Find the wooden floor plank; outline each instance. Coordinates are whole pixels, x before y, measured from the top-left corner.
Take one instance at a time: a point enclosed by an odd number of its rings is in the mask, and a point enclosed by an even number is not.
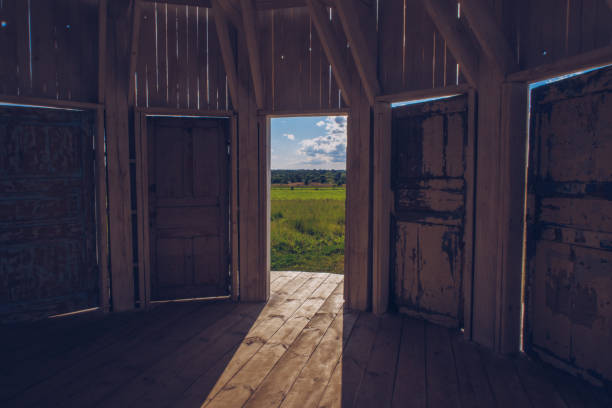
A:
[[[408,317],[391,314],[381,317],[366,313],[352,313],[343,308],[343,276],[289,271],[272,273],[271,295],[268,303],[195,302],[159,305],[145,312],[69,317],[58,320],[14,325],[15,330],[3,334],[0,344],[7,346],[0,350],[0,404],[3,408],[55,406],[70,407],[148,407],[197,408],[203,405],[230,407],[351,407],[355,406],[432,407],[511,407],[520,406],[572,408],[612,406],[609,395],[579,379],[533,360],[498,355],[462,339],[461,334]]]
[[[361,407],[366,408],[378,405],[385,406],[390,406],[392,397],[400,343],[402,327],[402,317],[399,315],[387,314],[381,318],[380,327],[377,333],[373,348],[359,390],[354,407]]]
[[[543,371],[538,370],[538,367],[531,363],[525,358],[515,358],[514,362],[518,375],[519,380],[526,391],[531,402],[534,407],[540,407],[544,406],[552,408],[569,408],[555,388],[554,384],[546,378]]]
[[[343,313],[338,315],[326,333],[321,342],[306,364],[280,406],[284,408],[296,407],[305,408],[312,408],[317,407],[323,395],[325,388],[329,382],[334,369],[337,365],[341,358],[344,345],[350,336],[358,315],[349,313]]]
[[[461,335],[457,333],[451,336],[451,343],[456,365],[460,399],[462,406],[479,407],[483,408],[497,406],[491,389],[479,351],[479,346],[464,340]]]
[[[307,279],[305,283],[277,304],[272,305],[268,304],[253,327],[249,332],[246,339],[242,343],[239,348],[210,393],[207,402],[216,396],[222,389],[276,333],[285,323],[304,303],[308,302],[313,295],[326,280],[330,276],[318,274]]]
[[[50,398],[54,399],[58,398],[57,390],[63,390],[62,396],[72,389],[76,381],[90,376],[100,368],[119,358],[125,351],[136,347],[148,338],[171,327],[177,321],[195,312],[202,304],[186,304],[169,304],[162,308],[140,315],[135,315],[134,318],[141,318],[150,324],[146,326],[140,326],[135,319],[134,324],[141,329],[129,333],[129,337],[124,336],[123,339],[109,344],[109,346],[82,358],[59,373],[45,381],[33,386],[11,400],[11,404],[15,406],[35,406]],[[4,379],[2,383],[6,383],[8,379]],[[77,387],[75,392],[79,392]]]
[[[207,372],[208,368],[214,365],[229,351],[237,347],[244,338],[257,318],[262,305],[251,303],[245,303],[238,306],[231,314],[223,316],[210,326],[204,329],[201,333],[178,348],[134,379],[124,384],[107,398],[101,401],[98,406],[103,407],[112,406],[144,404],[150,408],[161,407],[171,404],[176,396],[186,391],[196,380]]]
[[[517,372],[511,359],[481,348],[480,353],[485,364],[485,369],[494,394],[495,401],[498,407],[518,407],[516,406],[528,407],[532,406],[527,394],[520,381]]]
[[[342,357],[337,362],[331,377],[328,383],[323,391],[323,394],[320,401],[319,400],[318,408],[342,408]]]
[[[427,381],[427,406],[433,408],[443,407],[447,408],[460,406],[460,402],[458,384],[454,359],[451,349],[449,329],[427,323],[425,327],[426,339],[426,359]]]
[[[425,338],[425,325],[423,320],[419,320],[407,317],[402,318],[402,329],[401,342],[396,373],[392,402],[392,407],[407,407],[422,408],[426,407],[426,387],[425,346],[424,342]]]
[[[336,275],[328,275],[323,283],[313,293],[284,323],[262,346],[257,352],[219,391],[208,400],[204,407],[216,408],[241,406],[245,403],[262,381],[269,373],[288,348],[335,289],[341,281]]]
[[[350,337],[342,354],[342,406],[352,407],[354,403],[358,388],[364,375],[380,322],[380,318],[370,313],[362,313],[358,317]]]
[[[304,366],[320,342],[337,315],[342,312],[343,302],[343,285],[341,282],[291,345],[275,366],[271,373],[266,377],[245,405],[246,408],[269,407],[275,407],[279,406]]]
[[[173,352],[182,345],[219,320],[233,311],[237,305],[228,302],[220,304],[218,308],[206,307],[206,312],[199,310],[183,318],[174,325],[159,333],[154,337],[121,354],[117,359],[97,370],[83,380],[73,383],[69,396],[64,405],[68,407],[93,407],[116,391],[119,387],[135,378],[143,372],[147,370],[157,362]]]
[[[4,349],[0,355],[0,359],[3,363],[0,369],[0,376],[10,380],[0,385],[0,402],[12,398],[39,383],[58,374],[91,355],[134,333],[142,326],[132,312],[113,316],[107,316],[94,317],[87,322],[76,319],[75,326],[59,323],[57,330],[45,330],[31,332],[16,330],[8,327],[4,330],[0,329],[4,334],[13,332],[13,336],[23,336],[28,343],[32,341],[45,344],[39,347],[34,344],[16,350]],[[152,322],[153,314],[146,314],[142,319]],[[73,320],[69,316],[65,320]],[[45,343],[39,340],[45,338]]]

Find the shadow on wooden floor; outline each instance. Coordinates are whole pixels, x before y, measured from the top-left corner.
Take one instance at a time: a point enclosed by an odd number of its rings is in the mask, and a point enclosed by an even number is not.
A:
[[[0,349],[0,407],[201,407],[387,407],[496,407],[597,407],[612,406],[606,393],[569,376],[533,363],[523,358],[500,357],[462,340],[458,333],[403,316],[391,314],[380,317],[367,313],[353,313],[343,309],[343,276],[328,274],[284,272],[272,274],[272,296],[267,304],[234,304],[228,301],[163,304],[148,311],[102,315],[86,315],[1,327]]]

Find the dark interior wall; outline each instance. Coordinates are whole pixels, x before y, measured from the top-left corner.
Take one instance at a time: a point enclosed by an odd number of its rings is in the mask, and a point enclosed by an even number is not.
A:
[[[98,0],[59,0],[51,2],[47,0],[5,0],[0,3],[0,19],[3,23],[0,29],[0,94],[6,95],[38,97],[89,102],[95,102],[97,98],[98,46]]]
[[[261,58],[266,108],[271,111],[286,110],[336,110],[347,107],[340,97],[338,84],[320,41],[314,25],[306,7],[257,11],[257,18],[260,45],[259,47]],[[337,36],[336,41],[344,47],[344,60],[348,65],[351,61],[350,52],[337,14],[332,9],[331,22]]]
[[[0,28],[0,94],[96,102],[98,14],[98,0],[4,0],[0,8],[0,17],[7,24]],[[137,69],[138,106],[162,106],[211,110],[230,108],[224,70],[214,28],[214,19],[207,8],[144,2],[141,18],[141,36]],[[256,11],[260,36],[260,47],[267,110],[309,109],[338,109],[338,86],[334,75],[329,76],[329,65],[306,7]],[[527,69],[606,46],[610,44],[612,12],[604,0],[520,0],[516,1],[486,0],[514,53],[520,69]],[[371,14],[362,22],[376,27],[378,42],[378,77],[384,94],[456,84],[456,61],[446,42],[418,1],[410,0],[386,0],[365,5],[359,1],[357,7],[368,8]],[[334,9],[331,20],[339,43],[348,44]],[[352,63],[348,46],[345,57],[347,64]],[[459,83],[465,82],[460,73]]]
[[[135,101],[137,107],[163,107],[202,110],[231,110],[231,104],[225,70],[222,62],[213,13],[209,8],[202,7],[143,2],[142,6],[140,28],[136,87],[137,97]]]

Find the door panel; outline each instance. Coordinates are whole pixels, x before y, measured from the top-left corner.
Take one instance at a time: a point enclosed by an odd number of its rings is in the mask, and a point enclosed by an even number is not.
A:
[[[468,96],[460,96],[452,98],[392,109],[393,154],[392,165],[392,188],[394,193],[393,264],[392,294],[393,302],[401,311],[452,327],[461,327],[463,318],[463,276],[470,253],[466,253],[466,209],[470,188],[472,167],[470,150],[472,145],[468,133]]]
[[[607,68],[537,88],[533,91],[528,192],[528,238],[526,348],[551,362],[574,371],[586,372],[595,377],[612,379],[612,356],[609,352],[609,346],[612,342],[612,187],[612,68]]]
[[[0,107],[0,321],[31,319],[98,306],[99,277],[96,258],[93,144],[93,115],[83,112],[42,109]]]
[[[225,120],[213,119],[151,118],[149,126],[148,157],[153,159],[149,164],[149,209],[151,253],[151,286],[152,300],[161,300],[228,295],[229,277],[228,243],[229,239],[229,184],[228,128]]]

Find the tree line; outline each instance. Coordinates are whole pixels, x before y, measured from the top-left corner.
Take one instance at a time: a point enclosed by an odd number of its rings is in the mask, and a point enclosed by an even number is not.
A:
[[[306,185],[313,183],[329,184],[339,186],[346,184],[346,170],[271,170],[271,184],[279,184],[302,183]]]

